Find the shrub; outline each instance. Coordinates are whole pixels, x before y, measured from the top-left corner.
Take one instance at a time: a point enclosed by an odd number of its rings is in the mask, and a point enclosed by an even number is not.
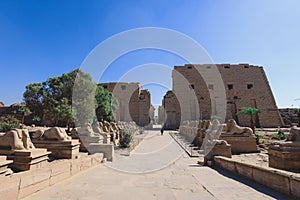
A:
[[[281,140],[285,140],[286,138],[285,134],[281,132],[280,132],[273,134],[272,139]]]
[[[255,133],[256,139],[256,144],[258,145],[260,141],[261,138],[262,140],[262,135],[257,133]]]
[[[130,129],[121,129],[119,133],[120,139],[120,146],[125,148],[130,147],[130,144],[133,138],[133,134],[131,133]]]
[[[20,124],[20,121],[14,117],[9,115],[8,116],[4,116],[0,117],[0,132],[6,132],[10,130],[15,128],[19,128]]]

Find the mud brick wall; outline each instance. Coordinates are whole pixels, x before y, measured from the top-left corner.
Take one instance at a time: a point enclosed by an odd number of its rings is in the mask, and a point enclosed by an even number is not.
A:
[[[4,107],[0,107],[0,117],[9,115],[14,117],[18,119],[21,123],[23,115],[21,111],[20,113],[19,109],[22,107],[20,106],[8,106],[10,107],[2,106]]]

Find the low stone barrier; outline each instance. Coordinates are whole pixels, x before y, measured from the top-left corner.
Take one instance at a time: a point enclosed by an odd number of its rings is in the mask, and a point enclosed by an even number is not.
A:
[[[300,198],[300,174],[289,172],[268,167],[263,167],[240,162],[232,160],[232,159],[220,156],[215,156],[214,159],[213,165],[220,168],[230,172],[244,177],[277,191],[287,195],[292,196],[296,198]]]
[[[101,154],[97,155],[83,156],[82,158],[69,160],[58,160],[54,162],[50,163],[46,166],[41,168],[35,169],[28,171],[17,173],[7,176],[0,177],[0,197],[4,199],[20,199],[30,195],[47,187],[57,183],[70,177],[80,172],[97,165],[101,162],[102,158]]]

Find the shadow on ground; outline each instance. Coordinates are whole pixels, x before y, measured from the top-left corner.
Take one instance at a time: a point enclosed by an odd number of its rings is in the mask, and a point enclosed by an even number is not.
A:
[[[272,197],[279,200],[290,200],[295,199],[275,191],[260,184],[250,180],[233,174],[223,170],[219,168],[212,168],[215,170],[221,175],[225,176],[239,182],[244,184],[256,190]],[[193,167],[195,166],[190,166]]]

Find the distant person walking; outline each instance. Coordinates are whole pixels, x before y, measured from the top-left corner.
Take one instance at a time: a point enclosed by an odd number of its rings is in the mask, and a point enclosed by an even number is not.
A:
[[[160,131],[161,133],[161,137],[163,135],[164,129],[162,127]]]

